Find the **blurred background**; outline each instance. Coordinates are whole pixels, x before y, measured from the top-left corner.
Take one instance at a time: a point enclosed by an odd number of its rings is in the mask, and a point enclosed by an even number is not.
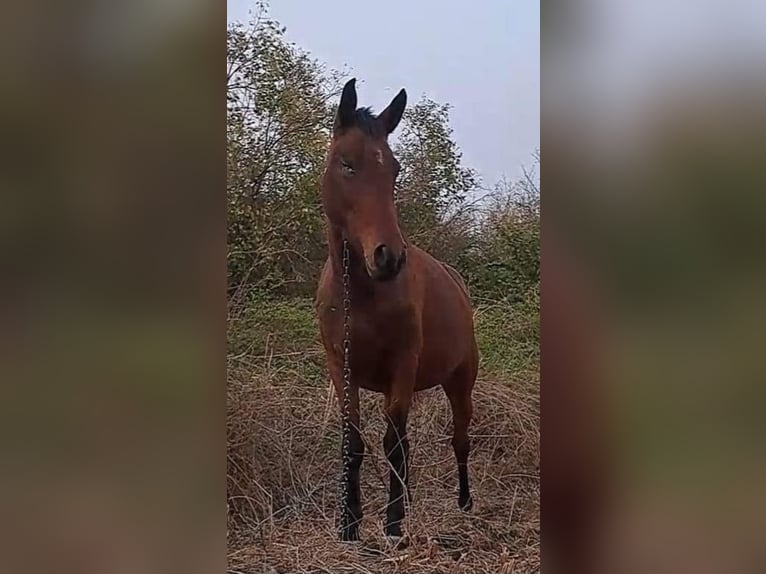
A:
[[[2,147],[0,177],[0,399],[2,470],[0,474],[0,572],[115,572],[222,571],[225,566],[224,382],[225,252],[225,9],[210,2],[34,2],[3,3],[0,16],[0,116]]]
[[[545,140],[543,266],[543,464],[543,501],[551,491],[551,506],[543,505],[543,562],[606,572],[755,572],[764,570],[764,418],[765,370],[759,353],[764,341],[764,303],[765,117],[766,7],[760,2],[674,2],[588,2],[547,3],[543,18],[543,132]],[[556,502],[578,500],[577,519],[561,516]],[[576,551],[566,545],[573,539],[588,547],[588,555],[568,563]],[[587,537],[573,530],[587,525]]]

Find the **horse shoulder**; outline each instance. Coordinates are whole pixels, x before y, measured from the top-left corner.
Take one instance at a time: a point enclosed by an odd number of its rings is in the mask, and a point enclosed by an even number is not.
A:
[[[332,267],[329,259],[327,259],[320,274],[314,301],[314,305],[317,312],[330,303],[332,299]]]
[[[339,307],[342,311],[342,301],[336,300],[337,296],[333,288],[333,284],[334,280],[332,266],[328,258],[321,272],[314,301],[314,308],[318,320],[321,339],[326,346],[332,346],[332,340],[337,339],[337,332],[339,328],[336,324],[342,316],[342,312],[339,315]]]

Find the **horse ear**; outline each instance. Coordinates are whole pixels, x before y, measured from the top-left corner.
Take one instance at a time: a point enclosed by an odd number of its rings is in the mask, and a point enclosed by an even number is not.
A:
[[[345,85],[343,89],[340,102],[337,111],[335,121],[335,129],[347,127],[352,124],[357,105],[357,96],[355,86],[356,79],[352,77]]]
[[[379,114],[378,118],[382,123],[387,134],[392,133],[398,125],[401,119],[406,106],[407,98],[406,90],[401,89],[386,109]]]

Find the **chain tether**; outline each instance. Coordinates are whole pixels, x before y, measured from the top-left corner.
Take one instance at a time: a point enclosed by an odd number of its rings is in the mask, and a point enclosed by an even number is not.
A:
[[[341,519],[341,534],[343,534],[343,529],[352,526],[343,519],[351,520],[355,517],[346,516],[348,497],[348,491],[350,464],[350,389],[351,379],[349,355],[350,339],[350,308],[349,253],[348,241],[344,238],[343,243],[343,329],[344,333],[343,348],[343,381],[342,426],[342,490],[340,515]]]

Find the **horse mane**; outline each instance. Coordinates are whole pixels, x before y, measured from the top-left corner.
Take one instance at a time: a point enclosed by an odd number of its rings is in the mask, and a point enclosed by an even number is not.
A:
[[[373,137],[380,137],[385,136],[385,130],[383,125],[378,121],[378,117],[375,115],[370,107],[363,107],[357,109],[355,112],[353,125],[361,130],[366,135]]]

